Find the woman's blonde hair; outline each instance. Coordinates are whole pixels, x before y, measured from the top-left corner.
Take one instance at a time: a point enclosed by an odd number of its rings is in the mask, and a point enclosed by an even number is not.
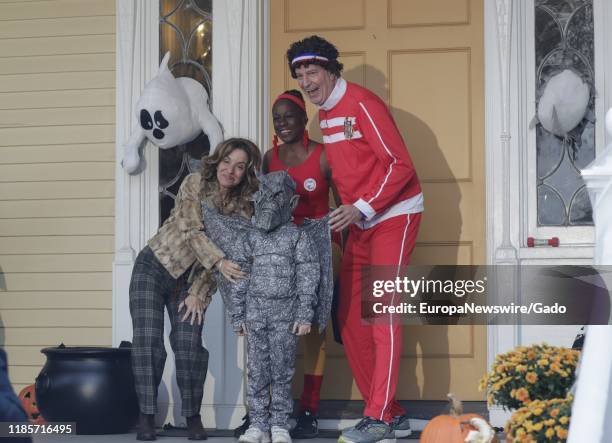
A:
[[[241,182],[233,188],[231,188],[223,200],[226,204],[233,200],[238,200],[239,207],[243,207],[250,206],[250,197],[258,188],[259,183],[255,174],[261,169],[261,154],[259,149],[254,143],[247,139],[241,138],[230,138],[220,143],[213,154],[202,158],[202,195],[210,195],[218,191],[217,170],[218,166],[221,161],[235,150],[239,149],[246,153],[247,157],[247,161],[245,173]],[[217,209],[224,209],[221,206]]]

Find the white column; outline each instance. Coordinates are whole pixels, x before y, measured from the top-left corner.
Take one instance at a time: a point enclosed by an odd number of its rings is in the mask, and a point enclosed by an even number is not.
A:
[[[487,263],[491,265],[518,266],[516,222],[517,205],[510,205],[516,199],[518,182],[512,171],[518,159],[516,145],[518,137],[511,137],[515,128],[512,118],[516,104],[511,98],[517,96],[515,80],[518,67],[513,53],[520,37],[512,28],[518,26],[512,16],[517,14],[517,4],[511,0],[485,0],[485,17],[484,21],[485,39],[485,123],[487,179]],[[518,344],[519,327],[515,325],[488,326],[487,343],[487,362],[489,367],[497,354],[511,349]],[[497,406],[489,407],[490,421],[495,426],[503,426],[509,417],[508,412]],[[512,285],[515,289],[518,284],[516,277],[506,281],[496,283],[507,288]],[[519,13],[518,21],[524,19]]]
[[[612,342],[612,328],[608,326],[588,326],[580,366],[576,394],[573,405],[568,443],[588,442],[601,443],[609,441],[612,434],[612,423],[609,419],[612,415],[612,352],[609,347]],[[596,160],[582,172],[592,202],[595,227],[595,264],[606,265],[612,264],[612,253],[609,239],[606,243],[612,221],[612,196],[610,190],[612,183],[612,114],[609,110],[606,119],[606,129],[604,137],[599,136],[596,142],[608,145],[603,153],[598,152]],[[612,20],[612,6],[607,0],[594,0],[595,55],[596,71],[602,78],[596,79],[599,86],[596,107],[598,115],[604,114],[602,110],[612,108],[612,31],[609,24]]]
[[[572,413],[568,443],[586,442],[601,443],[610,441],[612,434],[612,423],[609,419],[612,415],[612,327],[606,325],[588,326],[581,359],[576,394],[572,407]],[[595,265],[612,265],[612,141],[603,153],[597,156],[594,162],[581,172],[588,189],[592,204],[595,227]],[[608,136],[612,138],[612,108],[606,114],[606,127]]]
[[[158,152],[156,147],[147,142],[143,149],[147,168],[140,175],[130,176],[119,165],[124,154],[123,143],[128,139],[131,130],[137,123],[134,106],[144,86],[157,71],[159,62],[159,4],[158,0],[136,0],[128,1],[116,0],[116,13],[117,36],[116,45],[116,134],[115,199],[115,250],[113,266],[113,346],[117,345],[123,340],[132,340],[131,318],[129,313],[128,290],[134,258],[157,229],[159,216],[158,191]]]

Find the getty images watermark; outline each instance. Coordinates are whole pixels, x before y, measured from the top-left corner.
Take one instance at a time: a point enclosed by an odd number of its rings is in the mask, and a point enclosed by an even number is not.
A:
[[[542,325],[575,324],[610,324],[610,304],[611,294],[607,287],[612,288],[612,267],[566,266],[497,266],[410,266],[400,269],[390,266],[367,266],[362,268],[362,316],[364,321],[375,324],[385,324],[391,322],[401,322],[407,324],[538,324]]]

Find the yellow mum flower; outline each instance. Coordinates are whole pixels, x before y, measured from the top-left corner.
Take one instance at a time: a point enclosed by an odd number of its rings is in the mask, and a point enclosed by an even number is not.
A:
[[[549,361],[546,359],[541,359],[537,362],[540,367],[543,368],[549,364]]]
[[[534,431],[538,432],[542,430],[543,426],[543,423],[540,422],[533,425],[533,427]]]
[[[569,418],[566,416],[562,416],[559,420],[560,423],[565,425],[566,424],[569,422]]]
[[[516,399],[522,402],[526,402],[530,398],[529,396],[529,392],[524,388],[522,387],[518,389],[515,394],[516,395]]]
[[[538,378],[537,374],[533,372],[530,372],[526,374],[525,378],[528,383],[533,384],[537,382]]]
[[[552,428],[548,428],[545,432],[545,434],[546,438],[550,439],[554,436],[555,432]]]
[[[564,440],[567,439],[568,433],[569,432],[565,429],[560,428],[562,429],[557,429],[557,437]]]
[[[484,391],[484,390],[486,387],[487,383],[486,376],[484,378],[480,379],[478,388],[480,392]]]
[[[535,416],[540,416],[542,414],[543,410],[542,408],[536,408],[533,412]]]

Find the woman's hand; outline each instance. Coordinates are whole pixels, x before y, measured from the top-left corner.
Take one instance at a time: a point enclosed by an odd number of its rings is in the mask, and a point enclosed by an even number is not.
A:
[[[180,313],[184,307],[186,311],[181,321],[185,321],[191,316],[190,324],[193,325],[196,320],[198,325],[201,325],[203,320],[204,306],[203,301],[196,297],[197,296],[189,295],[179,304],[178,311]]]
[[[246,275],[241,269],[239,265],[232,261],[224,258],[215,263],[217,268],[226,279],[233,283],[234,283],[238,280],[246,277]]]
[[[293,325],[292,331],[294,335],[301,336],[305,335],[309,333],[311,329],[311,324],[307,323],[308,324],[300,324],[296,322]]]

